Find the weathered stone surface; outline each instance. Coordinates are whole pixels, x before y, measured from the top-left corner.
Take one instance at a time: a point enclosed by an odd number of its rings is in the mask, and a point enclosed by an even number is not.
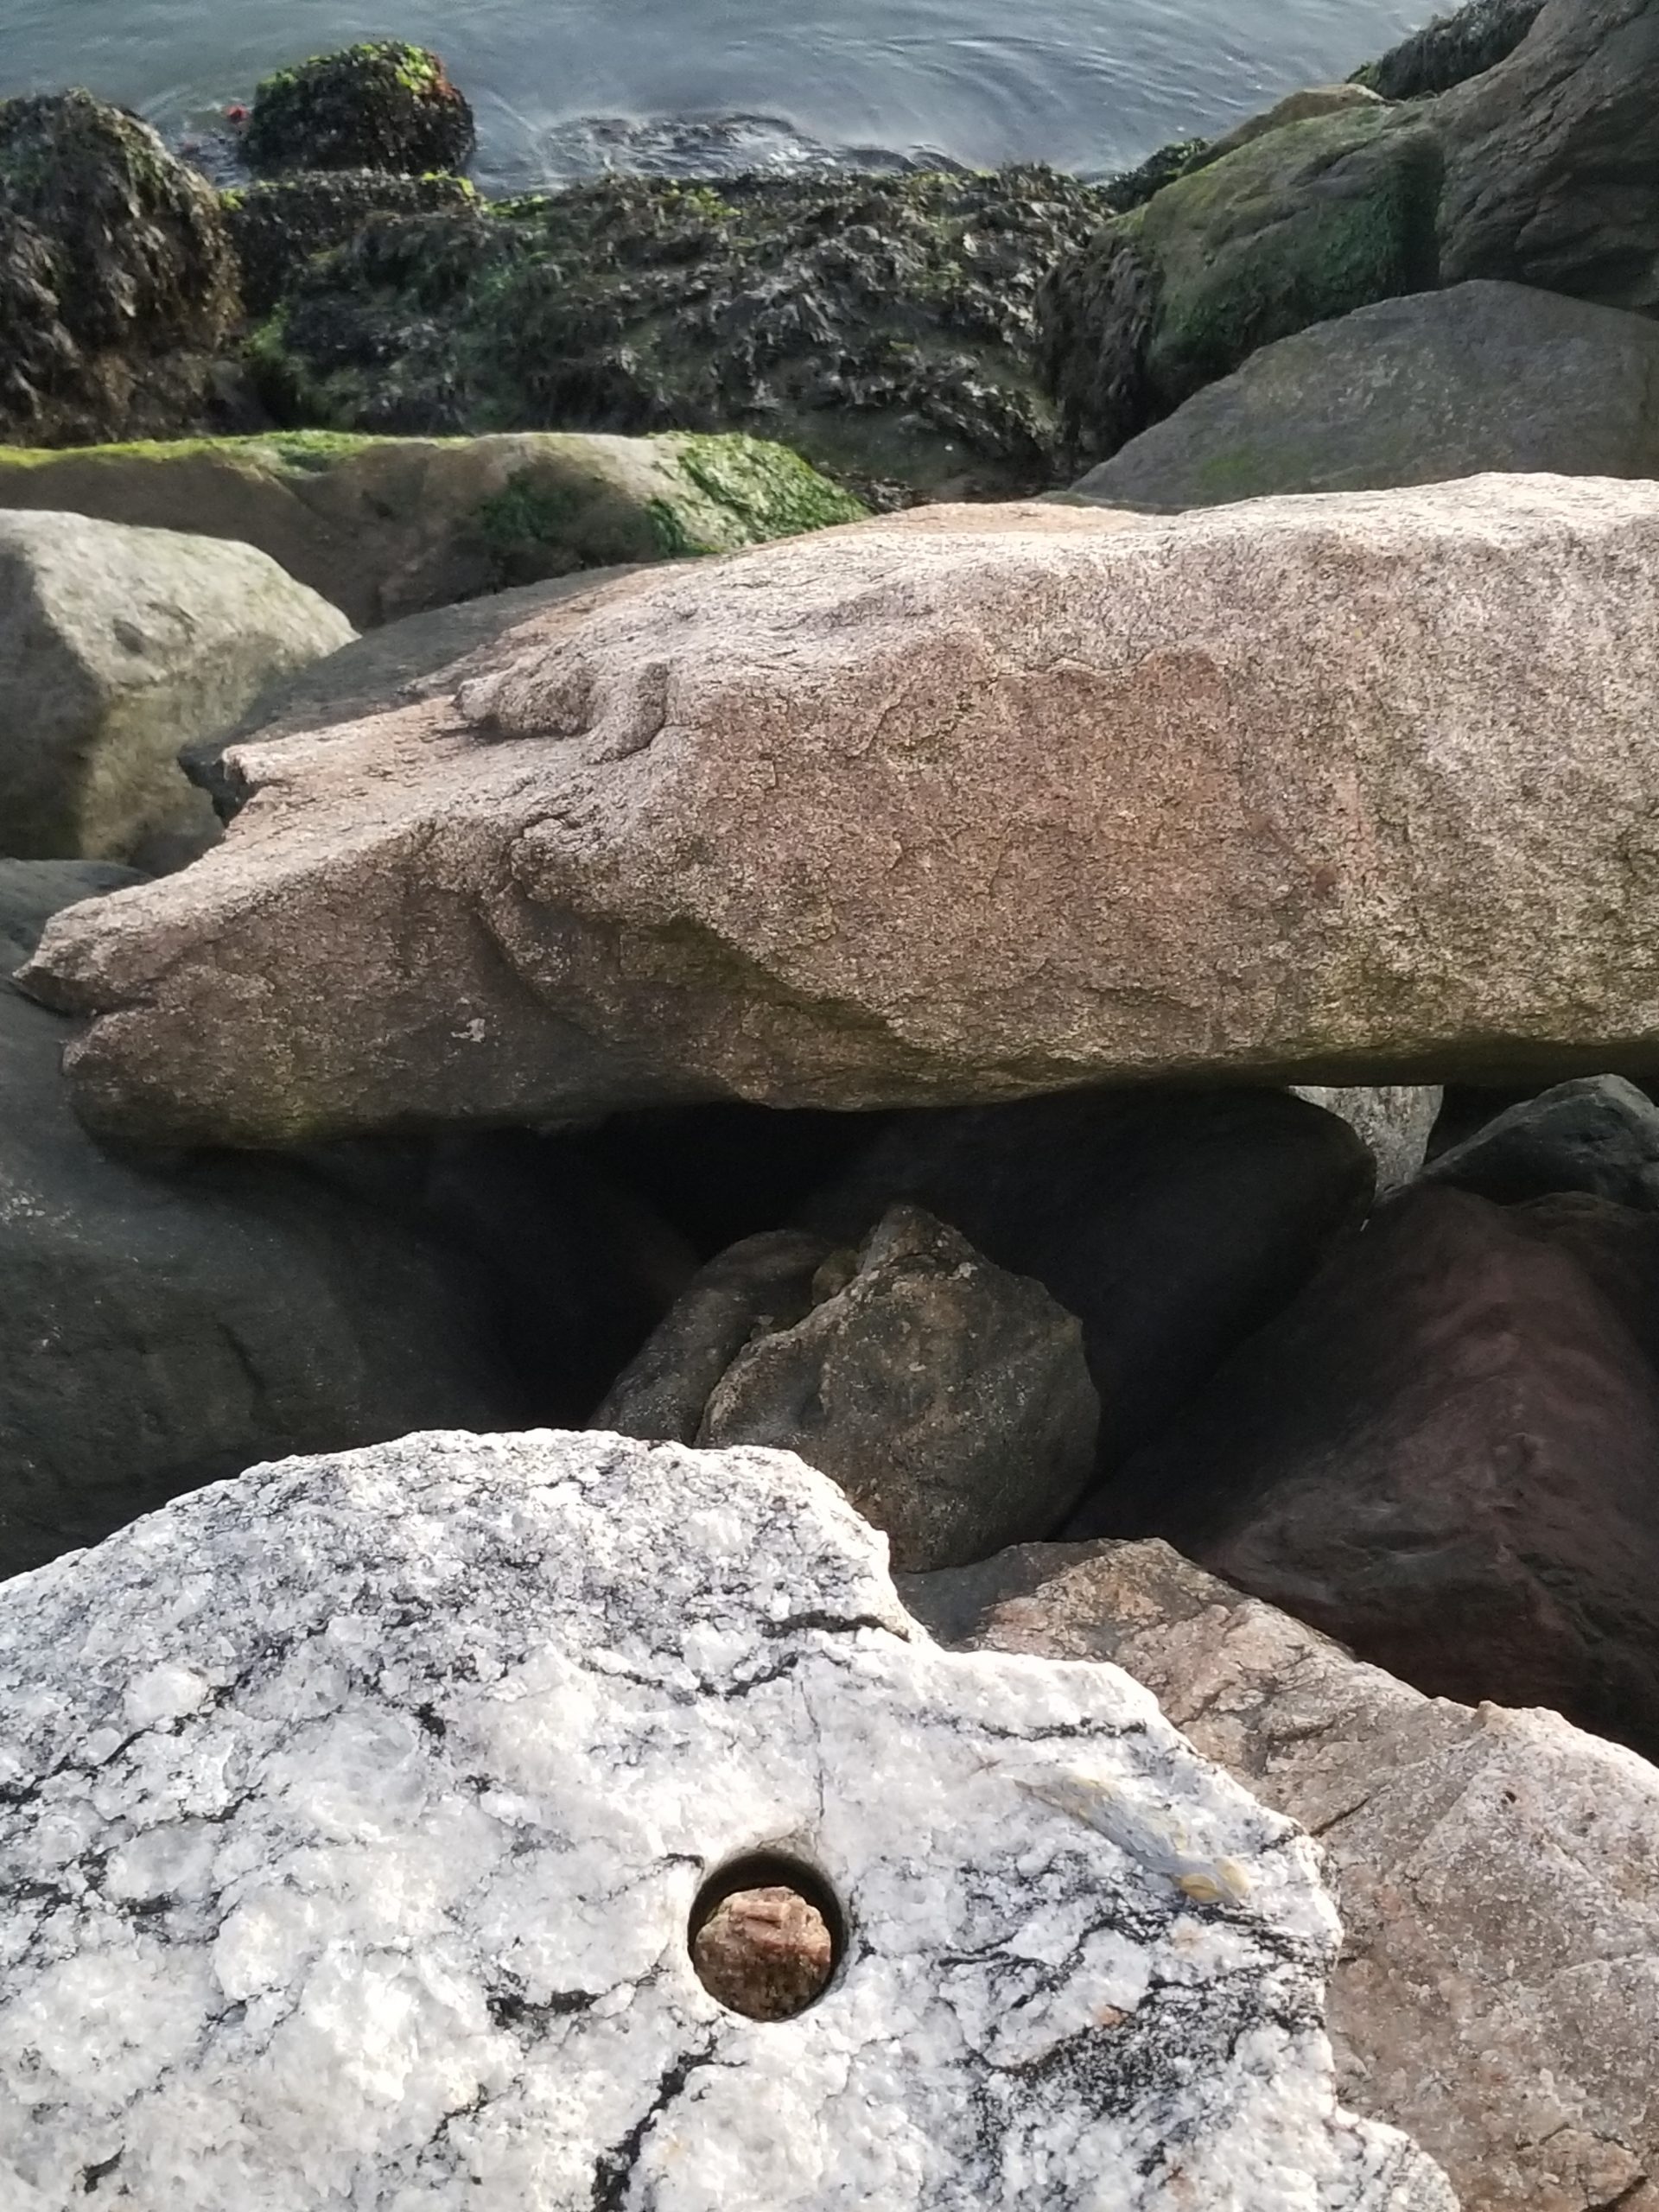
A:
[[[550,1436],[414,1438],[377,1452],[257,1470],[0,1592],[0,1868],[18,1904],[0,1933],[0,2172],[20,2212],[54,2212],[107,2172],[136,2212],[315,2212],[336,2202],[563,2208],[651,2202],[667,2212],[830,2212],[830,2207],[1236,2207],[1236,2212],[1452,2212],[1444,2180],[1402,2136],[1337,2110],[1319,2004],[1338,1932],[1307,1840],[1200,1759],[1116,1669],[944,1652],[914,1631],[884,1573],[881,1545],[823,1479],[787,1458]],[[758,1848],[788,1847],[843,1901],[850,1943],[836,1983],[793,2022],[753,2022],[722,2008],[695,1976],[687,1932],[702,1879]]]
[[[346,244],[372,218],[471,211],[478,203],[474,189],[461,177],[439,172],[403,175],[375,168],[308,170],[254,182],[220,195],[225,224],[239,265],[243,302],[250,317],[269,315],[313,257]]]
[[[1223,136],[1209,143],[1190,165],[1190,169],[1200,168],[1290,124],[1331,115],[1373,109],[1383,104],[1379,95],[1364,84],[1351,82],[1306,86],[1287,94],[1268,109],[1249,118]]]
[[[1464,1192],[1427,1185],[1379,1211],[1277,1321],[1252,1338],[1072,1531],[1160,1534],[1245,1590],[1287,1608],[1431,1694],[1546,1706],[1651,1756],[1659,1741],[1659,1220],[1578,1195],[1503,1209]]]
[[[550,433],[461,439],[373,439],[296,432],[56,454],[0,448],[0,505],[69,511],[111,521],[202,533],[256,545],[365,627],[452,602],[591,568],[725,550],[862,516],[863,509],[783,448],[746,437],[617,437]]]
[[[256,172],[377,168],[413,176],[461,168],[469,160],[476,137],[470,103],[448,79],[440,57],[426,49],[396,41],[370,41],[317,56],[263,79],[257,90],[244,137],[245,156]]]
[[[1116,1662],[1155,1693],[1168,1719],[1252,1790],[1316,1833],[1338,1891],[1346,1936],[1327,2008],[1343,2094],[1356,2108],[1406,2126],[1445,2167],[1468,2212],[1649,2212],[1659,2194],[1659,2087],[1650,2055],[1659,2044],[1659,1773],[1627,1751],[1573,1730],[1551,1713],[1433,1702],[1286,1615],[1239,1593],[1155,1542],[1027,1548],[975,1569],[901,1581],[906,1604],[946,1642],[1058,1659]]]
[[[916,1206],[893,1205],[857,1251],[832,1256],[814,1281],[810,1311],[742,1347],[709,1395],[696,1438],[704,1446],[758,1445],[793,1451],[836,1481],[863,1516],[887,1535],[894,1563],[910,1572],[957,1565],[1056,1530],[1084,1492],[1095,1469],[1100,1405],[1084,1360],[1081,1327],[1038,1284],[989,1265],[964,1238]]]
[[[1160,1427],[1230,1351],[1285,1306],[1342,1237],[1362,1223],[1375,1183],[1362,1143],[1328,1113],[1281,1094],[1239,1090],[1217,1093],[1148,1090],[1077,1092],[983,1108],[899,1116],[800,1211],[804,1224],[840,1243],[861,1239],[895,1200],[912,1200],[950,1224],[999,1267],[1039,1281],[1064,1309],[1078,1316],[1102,1409],[1100,1466],[1106,1472]]]
[[[1469,0],[1469,4],[1447,16],[1437,17],[1376,61],[1356,72],[1356,79],[1390,101],[1424,98],[1451,89],[1504,60],[1527,35],[1541,10],[1543,0]]]
[[[148,860],[152,850],[181,842],[187,852],[217,836],[210,807],[178,769],[181,742],[225,730],[270,682],[348,643],[355,634],[343,613],[253,549],[173,532],[126,529],[68,513],[0,513],[0,851],[13,857]]]
[[[1085,475],[1068,496],[1110,506],[1170,511],[1278,493],[1382,488],[1504,470],[1631,478],[1659,474],[1659,427],[1649,398],[1659,372],[1659,323],[1511,283],[1474,282],[1376,303],[1262,347],[1234,374],[1211,385]]]
[[[427,1423],[499,1424],[518,1418],[518,1390],[480,1323],[480,1287],[462,1257],[315,1173],[290,1162],[204,1159],[149,1173],[99,1151],[73,1117],[58,1070],[67,1026],[11,991],[3,981],[54,908],[137,880],[129,871],[86,864],[0,861],[0,1576],[34,1567],[70,1547],[91,1542],[181,1491],[237,1472],[263,1455],[374,1442]]]
[[[1007,528],[834,531],[720,564],[660,570],[527,625],[438,699],[235,757],[254,798],[219,850],[182,875],[52,927],[26,986],[60,1007],[104,1015],[71,1058],[80,1107],[103,1128],[251,1142],[479,1116],[506,1121],[720,1096],[838,1108],[963,1102],[1130,1077],[1387,1084],[1459,1075],[1548,1080],[1643,1062],[1659,1024],[1659,945],[1653,899],[1659,771],[1649,738],[1659,656],[1651,613],[1659,488],[1586,480],[1495,478],[1392,493],[1255,504],[1131,526],[1083,509],[1020,510]]]
[[[1439,1085],[1344,1087],[1298,1086],[1295,1095],[1348,1122],[1372,1154],[1376,1168],[1376,1191],[1378,1196],[1387,1195],[1412,1182],[1422,1168],[1428,1142],[1442,1106],[1444,1090]]]
[[[1472,1135],[1439,1155],[1426,1171],[1427,1178],[1501,1203],[1514,1203],[1567,1192],[1586,1192],[1624,1206],[1659,1211],[1659,1109],[1644,1091],[1618,1077],[1599,1077],[1562,1084],[1504,1111]]]

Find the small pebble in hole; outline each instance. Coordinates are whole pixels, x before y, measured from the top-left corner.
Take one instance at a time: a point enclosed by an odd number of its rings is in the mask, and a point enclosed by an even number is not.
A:
[[[842,1917],[831,1891],[812,1871],[779,1856],[755,1856],[730,1865],[705,1884],[692,1913],[689,1933],[692,1961],[702,1986],[726,2008],[757,2020],[779,2021],[801,2014],[822,1995],[838,1966],[844,1945]]]

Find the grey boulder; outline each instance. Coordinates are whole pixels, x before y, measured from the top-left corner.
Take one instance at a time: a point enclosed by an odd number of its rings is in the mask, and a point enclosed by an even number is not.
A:
[[[1605,1076],[1562,1084],[1503,1112],[1473,1135],[1438,1156],[1424,1171],[1426,1179],[1459,1188],[1500,1203],[1516,1203],[1564,1192],[1585,1192],[1627,1207],[1659,1211],[1659,1109],[1643,1090],[1620,1077]]]

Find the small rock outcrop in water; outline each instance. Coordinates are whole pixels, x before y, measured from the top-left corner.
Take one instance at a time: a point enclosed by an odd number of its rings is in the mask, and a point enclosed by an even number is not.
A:
[[[1331,1984],[1328,2014],[1343,2096],[1357,2108],[1405,2126],[1445,2167],[1469,2212],[1646,2212],[1659,2171],[1659,2090],[1650,2057],[1659,2043],[1659,1772],[1630,1753],[1575,1731],[1553,1713],[1432,1701],[1294,1621],[1195,1568],[1160,1543],[1029,1547],[967,1572],[903,1580],[904,1601],[945,1642],[1059,1660],[1114,1661],[1154,1692],[1168,1718],[1247,1787],[1313,1831],[1339,1885],[1346,1940]]]
[[[377,40],[321,55],[267,78],[257,86],[242,146],[250,167],[261,175],[288,171],[379,169],[414,176],[464,168],[474,149],[476,131],[470,104],[448,79],[440,59],[426,49],[397,41]]]
[[[0,436],[54,444],[126,437],[198,420],[210,404],[213,361],[232,339],[238,316],[235,260],[214,193],[200,176],[173,156],[149,126],[82,92],[0,100]]]
[[[420,611],[588,568],[705,555],[863,518],[865,509],[785,448],[741,435],[629,438],[547,432],[444,441],[345,437],[328,433],[278,432],[243,437],[48,454],[0,451],[0,507],[49,507],[152,527],[205,532],[257,546],[366,628]]]
[[[1195,1754],[1117,1669],[944,1652],[914,1629],[884,1572],[881,1546],[826,1481],[781,1454],[707,1454],[550,1433],[521,1438],[415,1437],[371,1452],[272,1466],[203,1493],[0,1592],[0,1876],[11,1897],[0,1981],[0,2050],[34,2054],[0,2146],[9,2201],[62,2206],[105,2171],[136,2212],[213,2212],[255,2202],[308,2212],[345,2201],[658,2205],[664,2212],[830,2212],[830,2207],[1236,2207],[1236,2212],[1455,2212],[1444,2177],[1403,2136],[1338,2108],[1321,2012],[1338,1935],[1310,1842]],[[705,1884],[758,1851],[786,1851],[810,1868],[846,1916],[846,1956],[820,2001],[787,2022],[743,2018],[698,1980],[690,1933]]]
[[[0,512],[0,632],[10,649],[0,657],[0,855],[39,859],[109,858],[152,865],[198,850],[216,835],[212,812],[176,764],[181,744],[224,728],[272,681],[349,643],[356,634],[344,614],[252,548],[172,531],[130,529],[59,512]]]
[[[524,1121],[712,1096],[839,1108],[963,1102],[1117,1079],[1413,1082],[1424,1069],[1562,1078],[1596,1067],[1654,1025],[1659,996],[1649,880],[1659,779],[1648,735],[1659,664],[1648,578],[1659,552],[1659,489],[1633,484],[1498,476],[1392,493],[1245,505],[1154,524],[1058,506],[821,533],[721,563],[662,570],[547,613],[458,673],[448,696],[232,757],[254,796],[221,847],[185,874],[52,926],[25,988],[97,1021],[67,1062],[80,1108],[101,1128],[157,1139],[259,1143],[465,1119]]]
[[[1541,11],[1544,0],[1471,0],[1471,3],[1452,14],[1437,18],[1376,60],[1356,72],[1356,80],[1389,100],[1417,99],[1447,91],[1505,60],[1528,35]]]

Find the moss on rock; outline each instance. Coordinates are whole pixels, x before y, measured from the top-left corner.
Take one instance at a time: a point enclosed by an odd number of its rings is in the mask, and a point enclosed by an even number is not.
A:
[[[461,177],[437,172],[416,176],[397,175],[381,169],[308,171],[259,182],[221,196],[225,219],[239,261],[245,305],[251,317],[266,319],[311,258],[347,243],[372,216],[465,211],[477,203],[474,188]]]
[[[245,138],[245,156],[257,174],[336,169],[375,169],[411,175],[461,168],[476,143],[471,105],[448,79],[440,58],[423,48],[392,41],[366,41],[311,59],[267,78],[257,86]]]

